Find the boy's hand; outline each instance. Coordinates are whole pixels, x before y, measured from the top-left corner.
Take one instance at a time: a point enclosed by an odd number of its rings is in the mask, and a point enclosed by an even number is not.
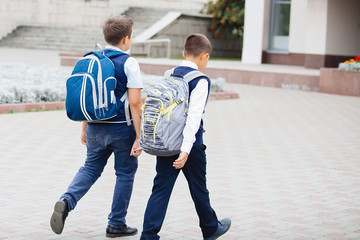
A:
[[[86,141],[87,143],[86,138],[86,131],[82,131],[81,134],[81,143],[84,145],[86,145]]]
[[[138,157],[142,152],[142,148],[140,146],[140,140],[138,139],[136,139],[133,144],[131,151],[130,156]]]
[[[85,145],[86,145],[87,141],[86,140],[86,136],[87,122],[85,121],[82,122],[81,133],[81,139],[80,139],[82,144]]]
[[[173,167],[177,168],[175,169],[179,169],[183,168],[188,158],[188,156],[189,154],[185,152],[181,152],[178,158],[178,159],[175,160],[173,164]]]

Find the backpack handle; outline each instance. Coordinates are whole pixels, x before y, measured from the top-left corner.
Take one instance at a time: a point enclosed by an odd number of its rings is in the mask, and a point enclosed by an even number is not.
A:
[[[183,80],[184,76],[180,74],[173,74],[173,73],[169,76],[174,77],[182,78]]]
[[[91,55],[95,55],[97,58],[101,59],[105,57],[104,55],[99,53],[100,52],[95,51],[91,51],[89,52],[84,55],[84,57],[93,54]]]

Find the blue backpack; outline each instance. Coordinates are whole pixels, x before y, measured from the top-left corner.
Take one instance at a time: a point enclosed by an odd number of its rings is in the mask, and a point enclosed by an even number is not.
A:
[[[89,122],[109,119],[117,116],[118,106],[116,102],[115,91],[117,83],[115,76],[114,64],[110,59],[125,54],[125,53],[118,51],[114,51],[104,54],[94,51],[84,54],[84,57],[78,60],[71,75],[67,80],[66,85],[67,94],[65,103],[67,115],[71,120],[78,121],[89,121]],[[128,125],[131,125],[129,114],[129,107],[127,93],[126,91],[120,100],[125,103],[125,112]]]

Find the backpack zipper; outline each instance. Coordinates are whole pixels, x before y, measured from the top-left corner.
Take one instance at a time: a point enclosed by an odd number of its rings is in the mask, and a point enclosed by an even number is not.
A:
[[[104,107],[107,108],[108,108],[108,97],[106,83],[107,81],[112,79],[115,80],[115,90],[116,88],[117,82],[116,78],[112,77],[107,78],[104,82]]]
[[[95,55],[90,55],[83,58],[91,59],[97,62],[98,68],[97,80],[98,88],[98,95],[99,101],[98,108],[102,108],[104,105],[103,101],[103,97],[102,90],[103,92],[102,77],[102,71],[100,61]],[[94,61],[91,65],[91,68],[89,72],[92,72]]]
[[[80,105],[85,117],[89,120],[93,120],[89,115],[86,110],[85,98],[86,82],[86,80],[87,76],[90,80],[92,85],[93,91],[93,101],[94,109],[96,109],[98,104],[97,103],[97,98],[96,94],[95,81],[92,76],[88,73],[85,73],[81,74],[75,74],[71,76],[74,77],[79,77],[83,76],[83,81],[82,88],[80,96]]]

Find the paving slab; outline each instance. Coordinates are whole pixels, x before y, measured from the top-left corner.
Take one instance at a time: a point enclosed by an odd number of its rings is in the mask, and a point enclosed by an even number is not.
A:
[[[289,240],[312,239],[320,240],[337,239],[360,239],[360,98],[291,90],[227,83],[226,89],[239,93],[240,99],[210,101],[204,117],[206,132],[204,136],[207,147],[208,167],[207,181],[212,205],[219,218],[228,217],[232,218],[232,227],[222,239],[232,240],[243,239],[247,240],[258,239],[262,240],[277,239]],[[115,180],[112,156],[102,175],[69,216],[62,235],[52,233],[49,222],[55,202],[66,189],[75,174],[84,162],[86,149],[80,142],[80,123],[70,121],[63,110],[54,111],[7,114],[0,114],[0,193],[3,197],[0,214],[0,239],[106,239],[105,233]],[[184,176],[180,174],[174,189],[161,234],[161,239],[202,239],[196,214]],[[127,218],[127,224],[142,230],[143,216],[155,173],[155,158],[143,153],[140,158]],[[0,48],[0,62],[20,62],[32,65],[45,64],[59,66],[57,52],[49,51],[16,50]],[[139,239],[139,235],[123,239]],[[15,54],[7,58],[9,52]]]
[[[210,101],[205,116],[205,142],[207,146],[208,167],[208,185],[212,205],[219,218],[230,217],[233,222],[230,231],[221,239],[360,239],[360,98],[235,84],[228,84],[227,88],[239,93],[241,99]],[[0,218],[0,239],[106,239],[105,232],[115,179],[112,156],[101,177],[69,216],[62,234],[57,236],[50,230],[49,221],[55,203],[83,163],[85,156],[85,147],[80,144],[80,123],[70,121],[63,110],[44,112],[8,114],[0,114],[0,164],[0,193],[3,197]],[[196,214],[184,176],[180,174],[174,189],[165,221],[160,235],[162,239],[202,239]],[[139,159],[139,167],[135,180],[134,190],[127,217],[127,223],[141,230],[146,203],[151,191],[152,181],[155,174],[155,158],[144,153]],[[122,239],[139,239],[139,235]]]

